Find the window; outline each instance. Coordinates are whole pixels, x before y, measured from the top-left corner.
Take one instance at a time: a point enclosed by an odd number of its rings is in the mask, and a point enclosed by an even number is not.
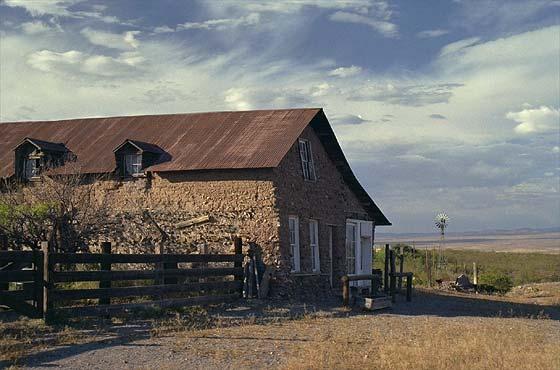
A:
[[[142,173],[142,158],[141,154],[126,154],[124,157],[124,163],[125,175],[129,175],[133,176],[138,175]]]
[[[306,180],[315,181],[316,177],[312,155],[311,144],[308,140],[304,139],[300,139],[299,144],[300,156],[302,164],[304,179]]]
[[[346,228],[346,250],[347,272],[349,274],[356,274],[356,223],[347,223]]]
[[[320,272],[320,258],[319,254],[318,233],[318,220],[309,220],[309,233],[310,237],[311,259],[312,272]]]
[[[39,172],[38,159],[25,159],[24,164],[24,170],[25,178],[29,180],[39,175]]]
[[[290,238],[291,260],[291,272],[300,272],[300,261],[299,238],[299,222],[297,216],[289,216],[289,232]]]

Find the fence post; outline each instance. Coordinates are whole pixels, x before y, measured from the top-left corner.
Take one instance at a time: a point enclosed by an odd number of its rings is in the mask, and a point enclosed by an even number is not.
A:
[[[7,251],[8,249],[8,240],[6,235],[2,234],[0,234],[0,251]],[[0,290],[9,290],[9,282],[3,282],[1,283],[0,284]]]
[[[407,276],[407,280],[406,285],[407,283],[406,290],[406,298],[407,302],[409,302],[411,301],[412,291],[412,283],[413,277],[412,273],[409,273]]]
[[[404,267],[404,254],[401,254],[404,252],[400,252],[402,253],[398,256],[399,258],[399,271],[401,274],[401,276],[399,276],[398,283],[398,290],[401,291],[402,289],[402,285],[403,279],[402,275]]]
[[[396,301],[396,281],[395,272],[396,268],[395,263],[395,253],[392,249],[390,252],[390,266],[391,270],[390,277],[390,289],[391,299],[394,304]]]
[[[242,249],[242,239],[239,237],[234,237],[233,243],[234,249],[234,253],[237,257],[238,256],[243,254]],[[243,274],[239,274],[234,277],[234,280],[237,281],[241,282],[240,295],[242,298],[243,294],[243,282],[244,278]],[[242,268],[243,266],[243,261],[241,260],[236,260],[234,263],[234,268]]]
[[[33,286],[34,292],[34,298],[35,306],[37,310],[39,317],[43,317],[43,262],[43,251],[34,249],[33,252],[34,278],[34,282]]]
[[[341,278],[342,282],[342,286],[343,290],[342,289],[343,301],[343,305],[345,306],[349,306],[350,297],[349,278],[347,275],[345,275]]]
[[[49,290],[51,289],[50,276],[49,248],[49,244],[46,240],[41,243],[41,248],[43,256],[43,260],[42,273],[43,271],[42,284],[43,288],[42,307],[43,318],[46,324],[50,323],[51,318],[51,314],[50,310],[52,306],[49,298],[50,294]]]
[[[111,254],[112,245],[111,242],[102,242],[101,244],[101,248],[102,254]],[[99,288],[110,288],[111,286],[111,281],[109,280],[99,281]],[[101,263],[100,269],[103,271],[110,271],[111,269],[111,263]],[[107,297],[103,298],[99,298],[99,304],[108,305],[110,304],[110,297]]]
[[[478,291],[478,273],[477,266],[476,262],[473,262],[473,283],[475,287],[475,290]]]
[[[384,289],[386,293],[389,293],[389,259],[390,249],[389,244],[385,244],[385,252],[384,271]]]

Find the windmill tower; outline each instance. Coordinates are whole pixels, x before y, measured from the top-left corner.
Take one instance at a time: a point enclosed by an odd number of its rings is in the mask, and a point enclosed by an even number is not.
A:
[[[438,254],[438,271],[441,266],[445,264],[444,251],[443,247],[445,242],[445,230],[449,223],[449,216],[443,212],[438,214],[435,218],[435,225],[440,231],[440,240]]]

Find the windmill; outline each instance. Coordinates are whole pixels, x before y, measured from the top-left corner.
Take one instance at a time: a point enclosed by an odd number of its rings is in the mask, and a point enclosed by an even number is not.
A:
[[[443,247],[442,247],[445,241],[445,230],[447,227],[449,223],[449,217],[446,213],[442,212],[438,214],[437,214],[435,218],[435,225],[440,231],[440,242],[439,246],[438,265],[438,269],[444,262]]]

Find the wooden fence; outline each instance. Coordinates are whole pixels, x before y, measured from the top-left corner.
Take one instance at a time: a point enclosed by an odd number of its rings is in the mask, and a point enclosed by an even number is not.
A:
[[[110,254],[111,245],[105,242],[102,254],[82,253],[73,254],[49,252],[48,243],[42,243],[42,250],[32,252],[0,251],[0,263],[29,263],[33,265],[33,269],[26,271],[18,270],[0,271],[0,282],[25,282],[22,290],[0,290],[0,304],[6,305],[23,314],[30,316],[41,316],[47,320],[56,315],[68,316],[107,315],[119,312],[152,307],[175,307],[195,305],[217,304],[235,300],[242,296],[243,275],[241,241],[238,237],[234,242],[234,254]],[[114,286],[116,281],[133,281],[135,280],[150,281],[151,285]],[[114,301],[129,297],[147,298],[151,301],[136,303],[118,303]],[[79,282],[98,282],[97,288],[77,289],[73,284]],[[153,265],[152,269],[128,269],[131,264]],[[127,269],[114,269],[114,264],[126,264]],[[99,270],[87,270],[84,266],[99,266]],[[94,304],[84,305],[83,300],[91,301],[93,299],[98,301]],[[179,264],[192,264],[187,268],[178,268]],[[77,304],[67,304],[73,301],[83,301]],[[216,267],[208,264],[221,263]]]

